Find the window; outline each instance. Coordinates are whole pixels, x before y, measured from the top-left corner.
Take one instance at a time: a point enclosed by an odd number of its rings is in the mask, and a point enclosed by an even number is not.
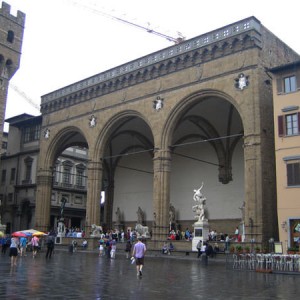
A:
[[[63,176],[62,181],[63,179],[63,185],[68,186],[70,186],[72,184],[71,179],[71,172],[73,164],[72,162],[67,160],[63,162]]]
[[[295,76],[292,76],[284,78],[284,89],[285,93],[290,93],[296,91],[296,78]]]
[[[84,187],[85,185],[85,174],[84,176],[85,166],[82,164],[78,164],[76,167],[76,186],[79,187]]]
[[[4,170],[6,169],[2,170],[1,181],[2,184],[5,184],[6,180],[6,170]]]
[[[64,167],[63,178],[63,183],[68,185],[69,184],[71,183],[71,169],[67,167]]]
[[[34,125],[36,126],[25,127],[23,130],[23,141],[24,143],[29,142],[36,141],[34,140],[39,140],[40,136],[40,125]]]
[[[286,135],[293,135],[298,134],[298,114],[290,114],[292,115],[287,115],[285,116],[286,130]]]
[[[11,171],[10,181],[13,182],[15,179],[16,169],[14,168],[12,168]]]
[[[8,196],[8,202],[13,202],[13,193],[9,193]]]
[[[77,169],[76,184],[78,186],[83,186],[83,170],[79,169]]]
[[[10,30],[9,29],[7,36],[7,40],[9,43],[13,43],[14,39],[14,32]]]
[[[288,136],[299,135],[300,133],[300,112],[292,114],[278,116],[278,132],[279,136]]]
[[[288,163],[287,166],[287,185],[290,186],[295,186],[300,185],[300,162],[295,162],[297,163]]]
[[[23,183],[31,183],[31,176],[33,160],[31,157],[27,157],[24,161],[25,165],[25,181],[24,179]]]

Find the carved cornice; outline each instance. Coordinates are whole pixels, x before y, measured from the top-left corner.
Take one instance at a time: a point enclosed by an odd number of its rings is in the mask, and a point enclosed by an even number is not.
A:
[[[261,24],[256,18],[251,17],[246,19],[197,37],[130,62],[63,88],[43,96],[42,95],[41,113],[46,114],[104,95],[144,82],[206,62],[221,57],[254,47],[261,47]]]

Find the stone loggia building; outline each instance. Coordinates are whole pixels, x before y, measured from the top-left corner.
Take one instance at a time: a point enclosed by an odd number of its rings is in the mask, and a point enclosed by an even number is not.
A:
[[[240,223],[244,222],[246,240],[254,239],[259,241],[278,236],[276,197],[273,118],[272,81],[267,69],[272,67],[299,59],[297,54],[267,29],[254,16],[137,59],[42,96],[41,110],[43,118],[37,178],[35,224],[39,230],[49,229],[52,182],[52,172],[56,159],[63,150],[71,146],[81,146],[88,149],[88,160],[87,199],[85,225],[88,233],[92,224],[104,224],[111,229],[116,221],[115,211],[120,211],[123,227],[133,227],[137,221],[136,213],[139,206],[144,212],[144,224],[149,226],[154,239],[165,238],[169,230],[169,206],[175,207],[177,226],[191,229],[194,222],[193,201],[193,191],[204,182],[203,192],[207,198],[206,214],[213,229],[231,234]],[[105,191],[105,202],[102,211],[100,201],[101,191]]]

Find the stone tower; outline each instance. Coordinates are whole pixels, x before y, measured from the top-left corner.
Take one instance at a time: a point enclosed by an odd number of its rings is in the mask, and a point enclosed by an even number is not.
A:
[[[2,140],[4,120],[6,107],[8,88],[9,82],[10,80],[18,69],[20,64],[22,42],[23,38],[25,19],[25,14],[19,11],[18,11],[16,16],[10,14],[10,10],[11,6],[4,2],[2,2],[2,6],[0,9],[0,75],[0,145],[2,144]]]

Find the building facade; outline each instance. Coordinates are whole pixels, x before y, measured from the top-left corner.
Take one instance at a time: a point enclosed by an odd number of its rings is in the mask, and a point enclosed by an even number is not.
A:
[[[1,172],[0,192],[2,219],[3,224],[6,224],[8,233],[18,230],[33,228],[35,224],[36,190],[37,164],[40,153],[40,137],[42,120],[42,116],[35,117],[27,114],[23,114],[6,120],[9,124],[9,131],[7,141],[7,149],[1,156],[1,164],[0,168]],[[83,228],[85,224],[86,186],[86,180],[87,150],[76,148],[66,148],[56,160],[53,169],[50,220],[50,227],[56,229],[59,218],[61,213],[62,199],[66,200],[64,207],[65,226],[70,227]]]
[[[295,248],[299,249],[300,237],[300,204],[299,200],[300,190],[300,61],[283,65],[271,69],[274,79],[273,91],[274,97],[274,110],[275,142],[276,164],[277,192],[278,219],[279,227],[279,236],[285,252],[289,248]]]
[[[150,226],[154,239],[165,238],[170,227],[169,212],[171,205],[176,210],[176,223],[180,228],[192,227],[194,222],[193,203],[193,190],[198,188],[204,182],[204,192],[207,198],[206,211],[210,226],[220,232],[233,233],[235,226],[243,225],[246,240],[254,239],[260,241],[278,237],[274,142],[272,82],[267,69],[298,60],[299,56],[266,28],[253,16],[130,62],[42,96],[41,112],[43,116],[37,177],[35,226],[44,231],[50,226],[52,184],[52,171],[58,157],[65,149],[76,145],[88,149],[86,220],[86,231],[89,232],[92,224],[105,224],[112,228],[117,220],[126,226],[133,226],[136,222],[136,212],[140,207],[144,215],[143,224]],[[106,198],[103,214],[100,214],[101,191],[105,192]]]
[[[2,1],[2,6],[0,9],[0,29],[1,27],[0,36],[0,140],[0,144],[2,144],[3,129],[8,89],[9,82],[10,80],[18,69],[20,64],[21,52],[23,37],[25,21],[25,14],[19,11],[18,11],[16,16],[10,14],[10,5]]]

